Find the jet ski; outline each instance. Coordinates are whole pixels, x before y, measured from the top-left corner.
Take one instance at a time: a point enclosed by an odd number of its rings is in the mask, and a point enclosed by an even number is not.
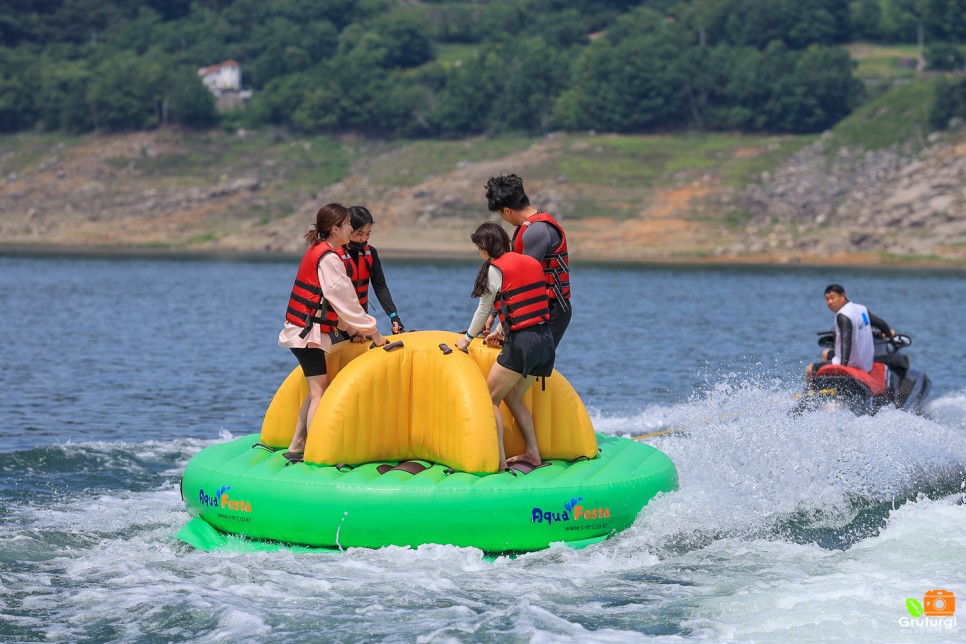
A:
[[[825,365],[818,370],[801,398],[795,411],[799,413],[816,407],[823,402],[841,402],[857,415],[873,415],[882,408],[890,406],[912,413],[921,413],[923,403],[931,388],[931,382],[926,374],[920,369],[910,366],[908,356],[899,352],[913,343],[909,335],[897,334],[891,338],[878,335],[874,338],[875,354],[872,370],[868,372],[858,368],[832,364]],[[823,331],[818,333],[818,345],[824,348],[834,348],[834,331]]]

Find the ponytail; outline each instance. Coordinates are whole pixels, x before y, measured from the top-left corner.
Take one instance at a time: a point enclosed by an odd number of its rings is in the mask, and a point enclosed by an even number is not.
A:
[[[310,245],[313,245],[317,243],[322,240],[321,236],[318,230],[314,224],[304,236],[304,239],[309,242]]]
[[[476,278],[471,296],[475,298],[490,293],[488,274],[491,263],[491,259],[487,259],[483,264]]]

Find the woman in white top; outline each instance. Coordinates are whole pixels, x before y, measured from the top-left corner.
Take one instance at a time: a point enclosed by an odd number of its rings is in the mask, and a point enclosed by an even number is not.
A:
[[[537,468],[542,463],[531,413],[523,401],[523,397],[537,377],[547,377],[552,374],[555,357],[554,339],[548,323],[550,313],[542,263],[532,257],[510,251],[510,239],[499,224],[486,221],[470,236],[485,261],[477,277],[472,295],[480,298],[479,305],[466,334],[455,342],[457,349],[465,350],[482,328],[492,307],[496,302],[505,334],[503,347],[486,378],[494,410],[500,458],[499,469],[504,469],[509,465],[522,464]],[[525,452],[507,459],[503,445],[503,427],[500,403],[505,403],[517,423],[525,442]]]
[[[317,213],[315,226],[304,236],[310,245],[301,261],[289,301],[283,328],[279,335],[278,344],[292,351],[302,368],[309,387],[309,395],[302,404],[289,450],[295,458],[304,451],[307,433],[321,398],[328,384],[325,355],[332,347],[332,336],[338,330],[348,331],[349,335],[370,336],[377,347],[387,342],[378,331],[376,321],[363,310],[340,255],[341,247],[348,241],[351,230],[350,211],[340,204],[330,203],[321,207]]]

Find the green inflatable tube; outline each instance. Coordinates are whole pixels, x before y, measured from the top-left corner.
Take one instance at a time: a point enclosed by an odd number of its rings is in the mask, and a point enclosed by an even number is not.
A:
[[[597,434],[600,450],[596,458],[571,463],[555,460],[526,474],[521,472],[481,475],[455,471],[438,464],[414,461],[426,467],[414,474],[401,469],[388,469],[397,463],[369,463],[355,467],[322,466],[309,463],[289,464],[282,453],[260,448],[257,434],[206,447],[189,461],[181,481],[181,491],[192,520],[177,536],[199,549],[210,550],[225,546],[231,534],[263,547],[253,549],[275,549],[280,544],[327,548],[413,546],[430,543],[479,548],[488,553],[534,551],[560,542],[577,547],[600,541],[630,526],[646,503],[655,495],[677,489],[677,472],[670,458],[654,448],[625,438]]]

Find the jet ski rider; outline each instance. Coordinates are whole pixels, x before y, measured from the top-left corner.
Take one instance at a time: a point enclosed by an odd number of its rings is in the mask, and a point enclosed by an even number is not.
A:
[[[873,332],[873,327],[885,337],[894,337],[895,333],[885,321],[869,313],[866,307],[847,299],[844,287],[838,284],[831,284],[825,288],[824,294],[827,306],[835,314],[834,323],[834,349],[824,349],[822,355],[822,362],[809,364],[806,368],[806,377],[810,380],[820,368],[828,364],[837,364],[861,369],[867,372],[871,370],[875,354]]]

